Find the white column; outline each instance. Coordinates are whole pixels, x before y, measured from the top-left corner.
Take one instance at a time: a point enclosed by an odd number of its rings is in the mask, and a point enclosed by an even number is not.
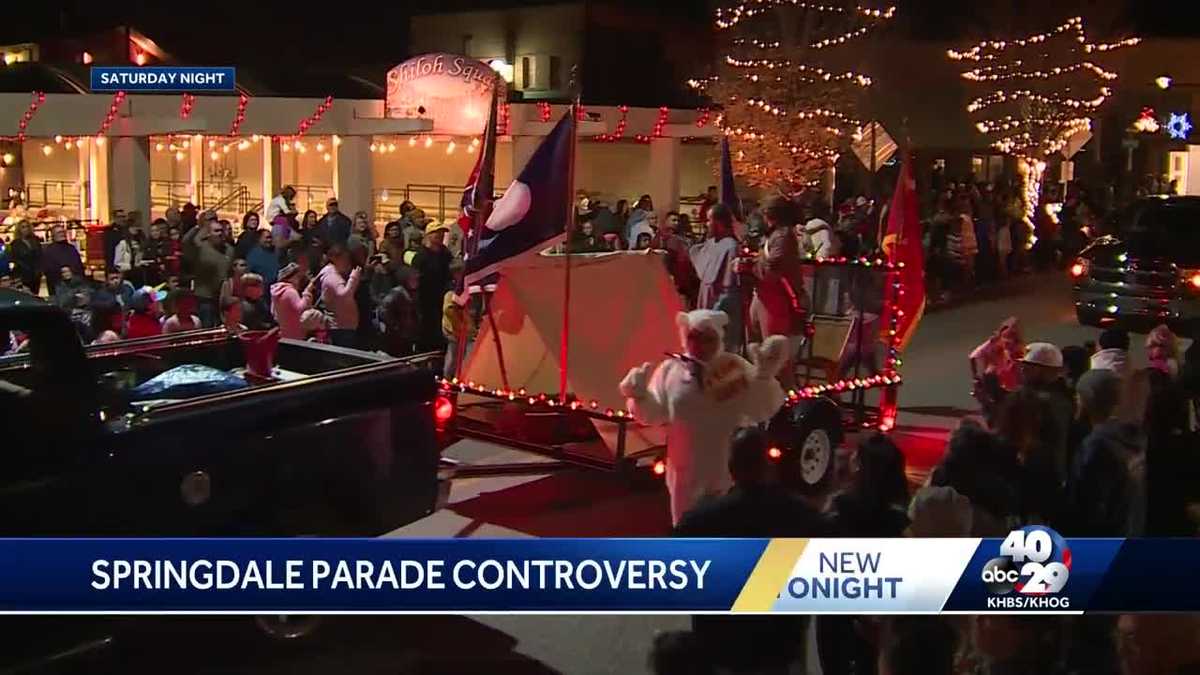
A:
[[[90,218],[103,223],[111,223],[111,213],[109,198],[109,145],[106,138],[89,138],[79,141],[88,143],[89,181],[89,187],[91,203]]]
[[[260,141],[262,156],[262,180],[261,189],[263,197],[263,214],[266,206],[275,195],[280,191],[282,174],[281,165],[281,154],[279,145],[272,141],[269,136],[263,136]]]
[[[207,151],[205,140],[202,135],[196,134],[190,138],[189,150],[190,154],[189,190],[191,202],[197,206],[201,206],[203,199],[200,184],[203,180],[204,158]]]
[[[532,155],[545,137],[543,136],[513,136],[511,157],[512,165],[512,177],[514,181],[523,169]],[[497,186],[502,189],[508,186]]]
[[[670,211],[678,210],[680,181],[681,140],[677,138],[656,138],[651,140],[650,147],[649,187],[647,191],[650,195],[661,222],[664,214]]]
[[[111,146],[111,163],[109,189],[109,196],[111,207],[127,211],[139,211],[142,215],[142,224],[148,224],[151,220],[149,138],[144,137],[120,137],[109,139]]]
[[[76,143],[76,151],[78,159],[78,171],[77,175],[80,188],[78,210],[79,218],[86,219],[92,218],[88,205],[90,201],[90,176],[89,147],[86,140],[81,138]]]
[[[333,188],[343,212],[352,214],[360,210],[367,212],[369,221],[374,220],[373,177],[369,136],[340,136],[340,143],[333,143]]]

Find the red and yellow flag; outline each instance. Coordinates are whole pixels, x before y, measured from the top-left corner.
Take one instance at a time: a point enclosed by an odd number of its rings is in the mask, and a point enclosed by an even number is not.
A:
[[[891,296],[885,306],[883,326],[890,325],[891,311],[899,311],[897,326],[898,348],[903,350],[913,335],[925,309],[924,261],[922,243],[922,227],[919,217],[919,208],[915,182],[911,170],[911,163],[907,158],[903,163],[889,210],[885,234],[881,245],[890,262],[903,263],[904,267],[898,271],[902,294],[898,298]]]

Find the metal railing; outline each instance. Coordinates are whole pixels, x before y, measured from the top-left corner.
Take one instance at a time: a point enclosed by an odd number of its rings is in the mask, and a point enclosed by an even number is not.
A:
[[[460,185],[408,184],[403,187],[389,187],[379,188],[372,191],[372,198],[376,222],[387,222],[399,218],[400,205],[405,201],[410,201],[429,216],[443,221],[457,215],[464,188]],[[494,198],[498,198],[503,194],[503,190],[497,190],[494,194]]]
[[[334,194],[333,187],[329,185],[309,185],[292,183],[291,186],[297,191],[293,203],[301,215],[308,210],[313,210],[319,215],[324,213],[326,199]]]
[[[192,191],[192,183],[185,181],[151,180],[151,205],[158,208],[179,207],[191,201],[200,209],[215,210],[220,216],[232,219],[239,218],[254,206],[255,200],[246,185],[238,183],[217,183],[200,181],[196,186],[196,195]]]
[[[31,207],[49,207],[54,206],[66,208],[79,208],[81,192],[85,201],[84,208],[90,207],[90,192],[87,181],[80,183],[74,181],[51,180],[26,184],[22,189],[25,195],[25,203]]]

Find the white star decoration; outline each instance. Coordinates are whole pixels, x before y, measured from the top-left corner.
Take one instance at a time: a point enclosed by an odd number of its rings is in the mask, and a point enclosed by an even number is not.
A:
[[[1171,113],[1167,128],[1170,138],[1182,140],[1186,139],[1193,127],[1189,117],[1188,113]]]

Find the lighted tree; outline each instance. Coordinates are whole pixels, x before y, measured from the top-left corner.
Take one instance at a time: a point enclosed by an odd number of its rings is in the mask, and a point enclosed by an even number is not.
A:
[[[873,9],[834,1],[815,3],[772,0],[746,0],[739,4],[717,8],[716,23],[721,53],[712,76],[689,83],[707,94],[722,112],[717,121],[730,137],[734,172],[749,184],[790,193],[818,182],[862,124],[855,116],[856,101],[872,80],[845,67],[858,53],[855,43],[894,14],[894,8]]]
[[[1082,18],[1074,17],[1048,32],[1032,35],[1021,39],[984,41],[964,51],[949,50],[948,55],[952,60],[968,62],[971,67],[961,75],[984,91],[967,105],[967,111],[975,117],[977,130],[991,138],[993,148],[1017,158],[1024,189],[1023,196],[1027,225],[1031,229],[1047,159],[1065,148],[1073,136],[1090,129],[1092,116],[1112,93],[1112,86],[1119,75],[1103,66],[1104,57],[1114,49],[1137,44],[1138,38],[1129,38],[1113,43],[1093,43],[1087,38]],[[1036,240],[1031,233],[1029,247]]]

